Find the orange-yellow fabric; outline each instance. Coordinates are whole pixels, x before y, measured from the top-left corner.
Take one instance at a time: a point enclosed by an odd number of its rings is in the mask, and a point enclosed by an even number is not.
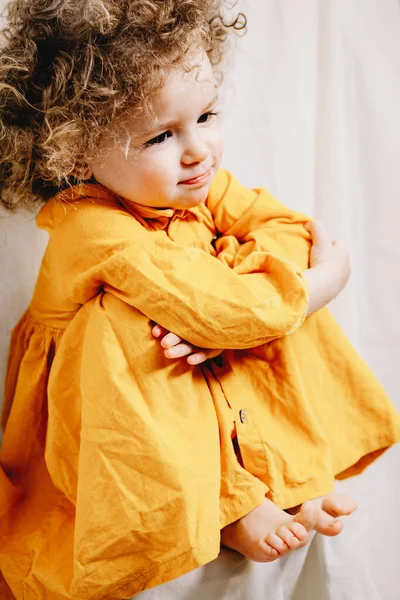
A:
[[[284,508],[332,490],[334,477],[357,473],[389,446],[400,439],[399,418],[379,384],[343,336],[326,309],[305,320],[308,290],[301,272],[308,266],[309,236],[303,225],[307,218],[284,208],[264,190],[246,190],[226,171],[216,176],[206,205],[187,211],[155,210],[129,205],[97,185],[77,186],[50,199],[37,218],[38,226],[48,230],[50,238],[31,305],[13,332],[3,415],[4,436],[0,459],[0,570],[18,600],[118,600],[176,577],[218,556],[220,528],[257,507],[266,493]],[[183,361],[167,361],[150,332],[150,319],[199,346],[225,349],[221,359],[193,369]],[[233,427],[237,433],[243,468],[235,455],[231,437]]]

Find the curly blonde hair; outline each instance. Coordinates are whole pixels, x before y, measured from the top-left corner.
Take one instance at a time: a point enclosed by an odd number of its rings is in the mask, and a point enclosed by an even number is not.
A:
[[[89,156],[95,156],[99,138],[119,114],[138,106],[146,107],[155,91],[162,85],[164,75],[173,58],[174,65],[182,66],[195,38],[205,48],[214,66],[219,65],[225,49],[229,30],[242,31],[247,23],[241,13],[231,22],[226,22],[222,15],[222,0],[14,0],[6,6],[7,24],[1,34],[0,67],[0,202],[8,209],[40,203],[61,188],[71,184],[71,172]]]

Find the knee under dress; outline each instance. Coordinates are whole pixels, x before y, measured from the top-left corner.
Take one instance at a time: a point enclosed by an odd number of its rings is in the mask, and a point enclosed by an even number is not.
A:
[[[38,226],[48,231],[49,239],[32,302],[12,334],[3,419],[4,435],[0,458],[0,571],[17,600],[109,600],[125,598],[174,578],[215,558],[219,551],[219,530],[255,508],[266,494],[284,509],[332,490],[335,480],[359,473],[382,452],[400,439],[400,418],[379,383],[345,337],[326,308],[307,318],[308,290],[302,271],[308,267],[310,240],[304,225],[308,218],[285,208],[263,189],[247,190],[226,171],[218,172],[205,205],[184,211],[150,209],[130,204],[95,184],[82,185],[60,192],[43,207],[37,218]],[[219,358],[198,367],[166,359],[151,333],[151,320],[198,346],[225,350]]]

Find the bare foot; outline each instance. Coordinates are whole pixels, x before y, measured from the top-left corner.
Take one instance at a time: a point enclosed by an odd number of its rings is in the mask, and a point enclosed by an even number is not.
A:
[[[314,527],[315,531],[326,536],[336,536],[343,530],[343,523],[337,519],[337,517],[350,515],[357,509],[357,505],[354,500],[347,496],[333,491],[332,493],[312,501],[318,508],[317,519]],[[301,508],[301,504],[300,506],[290,510],[290,514],[295,515]]]
[[[237,551],[256,562],[270,562],[285,555],[290,551],[298,549],[306,545],[310,539],[312,530],[316,527],[318,516],[321,511],[314,501],[305,502],[298,510],[295,515],[291,515],[282,510],[268,499],[264,499],[262,504],[242,518],[221,530],[221,541],[224,545]]]

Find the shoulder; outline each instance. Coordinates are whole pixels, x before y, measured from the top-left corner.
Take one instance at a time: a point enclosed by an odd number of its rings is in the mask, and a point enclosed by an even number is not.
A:
[[[37,216],[37,226],[48,231],[51,237],[70,237],[72,241],[86,239],[119,239],[136,235],[143,229],[142,225],[119,203],[117,198],[110,195],[96,196],[92,195],[75,198],[71,201],[58,195],[48,201]]]

